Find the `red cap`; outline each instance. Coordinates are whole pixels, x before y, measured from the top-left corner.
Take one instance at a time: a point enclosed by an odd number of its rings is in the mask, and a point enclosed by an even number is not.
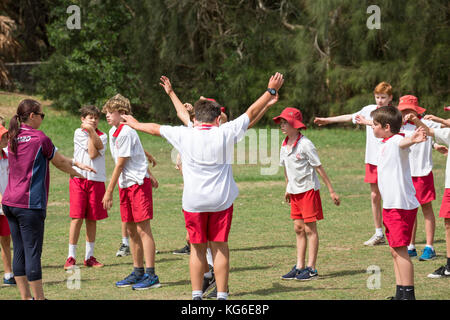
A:
[[[444,106],[444,111],[450,111],[450,106],[446,106],[445,108]]]
[[[306,125],[302,123],[302,119],[303,120],[301,111],[295,108],[285,108],[281,113],[279,116],[273,118],[274,122],[278,124],[281,120],[282,119],[286,120],[293,128],[300,129],[306,129]]]
[[[417,97],[416,97],[412,95],[401,96],[397,109],[401,111],[409,109],[413,110],[417,112],[417,114],[421,114],[425,112],[427,110],[426,109],[419,106]]]
[[[4,134],[8,132],[8,131],[4,126],[0,125],[0,140]]]

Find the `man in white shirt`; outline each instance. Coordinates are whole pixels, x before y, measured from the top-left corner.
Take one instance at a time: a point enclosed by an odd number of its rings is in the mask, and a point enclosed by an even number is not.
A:
[[[233,203],[238,194],[238,189],[232,175],[232,158],[234,145],[245,133],[249,125],[260,113],[269,101],[277,98],[277,92],[283,84],[284,80],[281,74],[277,73],[270,78],[267,91],[249,107],[247,111],[235,120],[227,122],[219,127],[221,112],[219,105],[213,101],[200,100],[194,105],[195,115],[194,128],[163,126],[153,123],[140,123],[132,117],[127,115],[122,116],[126,124],[137,130],[166,138],[182,155],[184,187],[183,196],[183,209],[191,243],[190,270],[193,300],[201,300],[203,277],[206,264],[206,254],[207,242],[210,241],[214,262],[215,274],[217,286],[217,300],[223,300],[227,298],[229,266],[228,234],[230,229],[233,209]]]

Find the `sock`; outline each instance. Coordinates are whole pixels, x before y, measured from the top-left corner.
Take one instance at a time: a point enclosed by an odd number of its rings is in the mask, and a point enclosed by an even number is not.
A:
[[[86,247],[85,260],[87,260],[91,257],[94,256],[94,250],[95,242],[86,242]]]
[[[127,245],[125,246],[129,246],[129,244],[128,237],[122,237],[122,244]]]
[[[134,267],[134,271],[137,277],[138,276],[143,276],[144,274],[144,269],[145,268],[141,267],[140,268]]]
[[[14,274],[13,276],[13,273],[5,273],[4,275],[4,279],[8,280],[12,278],[13,278]]]
[[[412,250],[416,249],[414,244],[410,244],[409,246],[408,244],[407,250]]]
[[[213,266],[213,259],[212,255],[211,250],[210,248],[207,248],[206,259],[207,257],[207,263],[211,266]]]
[[[224,299],[226,300],[228,296],[228,293],[226,292],[217,292],[217,299]]]
[[[414,286],[403,286],[404,292],[402,300],[415,300]]]
[[[396,288],[396,294],[394,300],[402,300],[403,298],[404,291],[404,287],[399,285],[397,285]]]
[[[426,245],[425,248],[427,247],[433,250],[434,252],[434,247],[431,245]]]
[[[68,258],[70,257],[74,257],[72,258],[76,259],[76,253],[77,245],[75,244],[76,245],[69,244],[69,249]]]
[[[202,295],[202,291],[200,290],[194,290],[196,291],[192,291],[192,297],[193,299],[197,297],[200,297],[201,299]]]
[[[153,267],[149,267],[151,268],[146,268],[145,270],[145,274],[146,273],[150,275],[154,275],[155,273],[155,268]]]
[[[375,234],[378,236],[383,236],[383,232],[382,228],[376,228],[375,230]]]

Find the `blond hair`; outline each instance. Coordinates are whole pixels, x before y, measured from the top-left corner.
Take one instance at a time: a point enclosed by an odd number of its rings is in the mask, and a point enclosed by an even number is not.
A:
[[[102,110],[103,113],[109,112],[113,112],[117,111],[120,113],[129,114],[133,113],[131,111],[131,107],[130,100],[126,98],[120,94],[116,94],[116,95],[108,100],[103,107]]]

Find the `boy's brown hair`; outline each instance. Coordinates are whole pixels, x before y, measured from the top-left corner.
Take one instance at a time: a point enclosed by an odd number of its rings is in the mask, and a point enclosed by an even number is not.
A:
[[[195,118],[196,120],[200,122],[209,123],[213,122],[215,119],[221,115],[221,111],[220,106],[217,102],[204,99],[200,99],[194,104]]]
[[[102,110],[103,113],[119,111],[117,112],[122,113],[128,115],[132,114],[131,109],[131,105],[129,99],[126,98],[120,94],[116,94],[116,95],[108,100],[103,107]]]
[[[95,106],[91,105],[86,105],[88,106],[83,106],[79,111],[82,118],[85,118],[89,115],[96,117],[96,118],[100,118],[100,114],[101,114],[100,110]]]
[[[392,96],[392,87],[389,83],[385,82],[381,82],[376,86],[374,90],[374,94],[387,94],[388,96]]]
[[[396,107],[390,106],[385,106],[377,109],[371,112],[371,116],[375,122],[379,123],[384,129],[388,123],[390,126],[390,131],[394,134],[399,133],[402,125],[402,115],[400,111]]]

